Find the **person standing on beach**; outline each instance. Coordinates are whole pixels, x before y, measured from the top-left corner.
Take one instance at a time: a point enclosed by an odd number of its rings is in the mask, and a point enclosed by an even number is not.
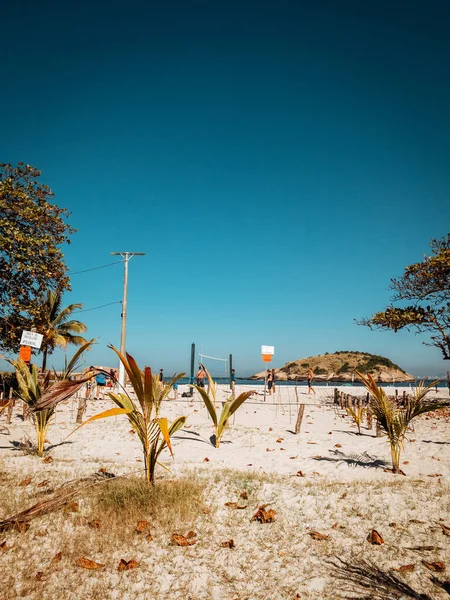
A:
[[[204,369],[203,365],[199,364],[199,369],[196,375],[196,380],[197,386],[203,388],[205,387],[205,383],[206,373]]]
[[[315,394],[316,393],[313,387],[312,388],[312,383],[314,376],[313,369],[310,367],[309,366],[308,373],[308,377],[307,381],[308,383],[308,395],[309,395],[311,391]]]
[[[230,381],[230,387],[232,392],[234,393],[235,389],[236,376],[235,375],[235,369],[233,369],[231,370]]]
[[[165,381],[164,380],[163,369],[161,368],[159,372],[158,380],[161,382]]]
[[[97,374],[96,379],[96,383],[97,387],[96,392],[96,398],[94,399],[100,399],[100,395],[102,400],[106,399],[105,398],[104,393],[104,389],[106,385],[106,378],[104,373],[102,372],[101,372]]]
[[[269,395],[273,395],[274,377],[273,370],[269,370],[268,372],[267,379]]]

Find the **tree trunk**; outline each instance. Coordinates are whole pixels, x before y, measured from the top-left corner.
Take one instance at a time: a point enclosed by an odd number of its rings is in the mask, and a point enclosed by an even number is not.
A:
[[[295,434],[299,434],[300,432],[303,417],[305,408],[305,404],[301,404],[299,407],[296,423],[295,428]]]

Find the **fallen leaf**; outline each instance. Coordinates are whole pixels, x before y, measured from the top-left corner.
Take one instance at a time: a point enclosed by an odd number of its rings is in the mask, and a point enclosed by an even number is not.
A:
[[[96,569],[100,569],[104,567],[104,565],[83,557],[80,558],[76,560],[76,565],[83,568],[92,570]]]
[[[38,484],[37,485],[38,488],[44,487],[48,485],[49,481],[50,480],[44,480]]]
[[[210,462],[210,459],[207,457],[206,456],[203,460],[203,462]]]
[[[43,571],[40,571],[36,573],[35,578],[36,581],[42,581],[42,580],[44,573]]]
[[[195,538],[188,538],[188,536],[184,536],[176,533],[172,533],[171,541],[172,545],[176,545],[184,547],[190,546],[195,544],[198,540]]]
[[[271,427],[270,426],[268,430],[269,432],[273,431],[273,428]]]
[[[149,524],[147,521],[143,520],[142,520],[138,522],[136,526],[136,532],[138,533],[142,533],[148,528]]]
[[[32,477],[25,479],[19,483],[19,486],[24,487],[28,486],[31,482],[32,481]]]
[[[434,474],[429,474],[426,476],[431,477],[441,477],[442,475],[443,474],[436,473]]]
[[[276,511],[272,509],[266,510],[266,504],[262,504],[258,509],[251,519],[251,521],[257,520],[261,523],[269,523],[275,520]]]
[[[93,529],[99,529],[101,528],[101,524],[100,521],[96,520],[94,520],[89,522],[88,521],[88,526]]]
[[[266,452],[271,452],[275,451],[275,449],[266,448]]]
[[[47,457],[43,459],[43,463],[48,464],[50,464],[54,462],[54,460],[51,456],[47,456]]]
[[[210,508],[206,507],[205,506],[202,510],[203,514],[210,514],[211,510]]]
[[[228,548],[232,549],[235,545],[233,539],[230,539],[221,543],[221,547]]]
[[[237,506],[237,502],[226,502],[224,505],[231,508],[236,508]]]
[[[64,509],[65,511],[70,512],[79,512],[79,503],[75,501],[74,501],[67,503]]]
[[[332,435],[333,432],[331,431],[327,433],[329,434],[327,435]]]
[[[442,529],[442,533],[447,536],[450,536],[450,527],[441,523],[440,524],[440,525]]]
[[[120,561],[118,568],[119,571],[129,570],[134,569],[138,567],[140,563],[134,559],[127,561],[126,560],[122,558]]]
[[[444,572],[446,568],[445,563],[444,563],[440,561],[433,562],[429,562],[422,560],[423,565],[426,567],[430,570],[440,572]]]
[[[413,564],[407,564],[393,569],[393,570],[401,573],[408,572],[413,572],[415,569],[415,565]]]
[[[57,563],[61,562],[63,556],[62,552],[58,552],[52,559],[50,563],[50,566],[57,564]]]
[[[299,477],[305,477],[304,473],[300,470],[298,472],[297,470],[296,476]]]
[[[376,530],[372,530],[369,534],[367,538],[367,539],[371,544],[376,545],[381,545],[385,542],[384,541],[382,537]]]
[[[247,491],[243,490],[240,495],[240,498],[244,499],[248,499],[248,495]]]
[[[191,539],[197,537],[197,536],[196,532],[195,532],[191,530],[191,532],[190,530],[186,536],[187,539]]]
[[[336,443],[334,447],[339,448],[343,447],[342,446],[342,444],[338,444],[340,443],[337,444]]]
[[[282,443],[280,442],[284,441],[284,438],[280,437],[275,441],[278,443]]]
[[[131,429],[130,428],[129,433],[134,434],[137,432],[133,429]]]
[[[426,522],[416,519],[411,519],[410,518],[409,523],[416,524],[423,524]]]
[[[308,536],[309,534],[311,538],[315,540],[320,541],[329,539],[329,535],[323,534],[316,531],[311,531],[313,532],[308,532]]]
[[[15,521],[13,528],[20,532],[21,533],[26,533],[30,527],[30,523],[29,523],[25,521],[17,521],[16,523]]]
[[[403,461],[403,464],[407,465],[408,463],[409,465],[409,461],[405,461],[407,460]]]
[[[282,447],[280,447],[280,451],[285,451],[286,449]]]
[[[308,441],[307,444],[312,445],[317,445],[317,443],[316,442]]]
[[[13,545],[8,546],[6,542],[6,540],[4,540],[4,541],[0,543],[0,550],[3,552],[5,552],[13,548]]]
[[[294,456],[291,456],[288,458],[293,459],[299,458],[298,457],[298,455]]]

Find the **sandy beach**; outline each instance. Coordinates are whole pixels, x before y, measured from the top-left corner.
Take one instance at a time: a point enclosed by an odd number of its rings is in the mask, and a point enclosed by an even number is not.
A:
[[[275,395],[263,401],[262,388],[239,409],[226,431],[219,449],[211,445],[212,425],[197,392],[192,400],[181,396],[188,386],[180,386],[178,399],[165,402],[160,413],[170,419],[186,414],[187,423],[173,438],[174,458],[165,449],[155,483],[185,480],[198,483],[202,497],[189,519],[163,525],[153,522],[150,542],[132,530],[116,531],[90,528],[91,519],[103,520],[91,500],[80,493],[76,512],[62,510],[34,519],[28,532],[9,531],[0,535],[0,598],[74,598],[218,599],[229,600],[366,597],[370,590],[350,586],[351,578],[338,562],[339,558],[351,565],[369,565],[402,581],[412,592],[388,590],[386,598],[417,597],[406,593],[426,594],[431,598],[449,597],[441,586],[450,567],[450,539],[442,525],[450,526],[449,478],[450,474],[450,433],[447,413],[434,413],[417,419],[402,453],[403,476],[392,474],[388,441],[363,425],[360,436],[353,421],[332,403],[333,388],[316,387],[316,395],[306,395],[306,388],[299,388],[298,401],[306,405],[300,435],[294,434],[298,406],[294,388],[278,385]],[[124,415],[91,422],[68,437],[75,428],[77,400],[70,400],[59,405],[47,437],[51,464],[21,450],[20,442],[34,435],[32,423],[21,421],[22,406],[17,402],[12,421],[0,438],[1,519],[35,504],[66,482],[94,476],[101,468],[117,476],[143,476],[142,450]],[[171,534],[192,531],[196,531],[196,544],[185,547],[171,545]],[[251,518],[263,503],[276,512],[275,521],[263,524]],[[89,401],[85,419],[115,405],[111,400]],[[102,565],[98,570],[83,569],[75,564],[81,555]],[[122,558],[139,562],[137,568],[118,572],[117,565]],[[374,528],[385,542],[374,546],[366,539]],[[221,385],[217,398],[225,402],[230,391]],[[431,397],[447,397],[447,390],[442,389]],[[352,388],[352,395],[364,394],[363,388]],[[143,510],[140,519],[155,521]],[[233,539],[232,548],[221,545]]]

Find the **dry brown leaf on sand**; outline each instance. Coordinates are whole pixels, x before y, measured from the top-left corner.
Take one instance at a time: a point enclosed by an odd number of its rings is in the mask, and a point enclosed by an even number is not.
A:
[[[203,462],[210,462],[210,459],[207,457],[206,456],[203,460]]]
[[[37,484],[38,489],[39,488],[47,486],[49,482],[49,480],[43,480],[43,481]]]
[[[171,544],[180,546],[185,547],[194,545],[198,541],[195,532],[189,532],[186,537],[177,533],[173,533],[171,539]]]
[[[26,521],[15,521],[12,528],[16,530],[21,533],[26,533],[30,527],[30,523]]]
[[[248,499],[248,495],[247,491],[243,490],[240,495],[240,498],[244,499]]]
[[[284,438],[280,437],[275,441],[278,443],[282,443],[280,442],[284,441]]]
[[[138,533],[142,533],[147,529],[149,525],[148,521],[142,520],[138,522],[136,526],[136,532]]]
[[[407,564],[394,569],[392,570],[399,572],[399,573],[412,572],[415,570],[415,565],[413,564]]]
[[[251,519],[251,521],[258,521],[261,523],[270,523],[276,520],[275,519],[276,511],[272,509],[266,510],[267,505],[263,503],[258,509]]]
[[[288,458],[293,459],[299,458],[298,457],[298,455],[294,456],[291,456]]]
[[[411,519],[410,518],[409,523],[416,524],[423,524],[426,522],[416,519]]]
[[[3,552],[5,552],[13,548],[13,545],[7,545],[6,540],[4,540],[4,541],[0,543],[0,550]]]
[[[296,476],[299,477],[305,477],[304,473],[300,470],[298,472],[297,470]]]
[[[374,545],[381,545],[385,542],[384,541],[382,537],[377,531],[373,529],[369,534],[367,538],[367,541]]]
[[[237,502],[233,502],[229,501],[231,502],[226,502],[224,505],[230,508],[235,508],[233,509],[237,508]]]
[[[19,483],[19,486],[24,487],[28,486],[31,482],[32,481],[32,477],[30,477],[25,479]]]
[[[61,562],[63,555],[61,551],[57,553],[52,559],[49,566],[52,566],[60,562]]]
[[[221,543],[221,547],[232,549],[235,545],[233,539],[230,539]]]
[[[128,570],[135,569],[139,566],[139,562],[133,559],[126,561],[123,557],[120,561],[118,568],[119,571],[123,571]]]
[[[311,531],[313,532],[308,532],[308,536],[309,534],[311,538],[317,541],[319,541],[328,540],[330,536],[325,534],[320,533],[316,531]]]
[[[104,567],[104,564],[101,564],[91,560],[84,557],[80,558],[76,560],[76,565],[85,569],[95,570],[96,569],[100,569]]]
[[[444,524],[440,523],[440,525],[442,529],[442,533],[447,536],[450,536],[450,527]]]
[[[276,450],[274,449],[266,448],[266,452],[273,452]]]
[[[342,446],[343,445],[338,443],[336,444],[335,445],[336,448],[341,448]]]
[[[50,456],[48,456],[43,459],[43,463],[48,464],[50,464],[54,462],[54,459]]]
[[[432,571],[443,572],[447,569],[445,563],[441,562],[442,561],[429,562],[422,560],[423,565]]]

